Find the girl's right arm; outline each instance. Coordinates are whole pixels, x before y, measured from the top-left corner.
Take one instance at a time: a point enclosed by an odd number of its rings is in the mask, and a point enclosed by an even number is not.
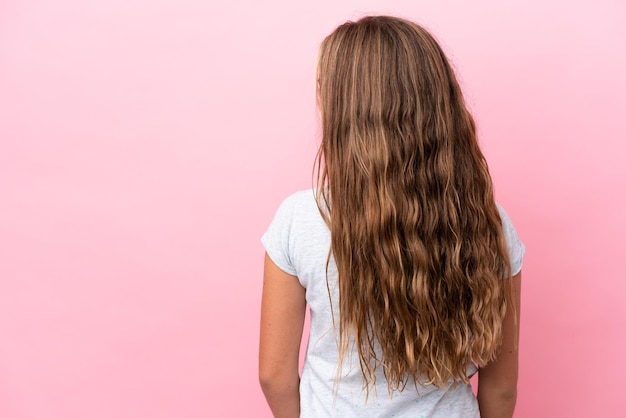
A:
[[[280,269],[266,253],[265,261],[261,316],[259,362],[259,379],[267,401],[273,413],[275,418],[297,418],[300,414],[299,381],[299,354],[306,309],[305,290],[299,282],[297,277],[288,274]]]
[[[517,396],[518,361],[521,276],[521,272],[511,278],[512,293],[507,298],[508,307],[503,323],[503,340],[498,358],[484,367],[480,368],[478,376],[478,399],[481,418],[512,418]]]

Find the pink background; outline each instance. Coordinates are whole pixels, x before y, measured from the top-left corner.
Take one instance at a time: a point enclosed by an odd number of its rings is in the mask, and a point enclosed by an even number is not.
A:
[[[270,417],[257,382],[257,348],[263,250],[259,240],[281,199],[295,190],[309,188],[318,132],[314,95],[314,64],[317,45],[338,23],[370,13],[390,13],[417,20],[435,32],[458,70],[496,183],[498,200],[506,207],[528,248],[524,269],[520,388],[516,417],[626,417],[626,398],[623,394],[626,320],[624,273],[626,225],[626,8],[622,1],[365,1],[315,1],[72,0],[0,2],[0,418]]]

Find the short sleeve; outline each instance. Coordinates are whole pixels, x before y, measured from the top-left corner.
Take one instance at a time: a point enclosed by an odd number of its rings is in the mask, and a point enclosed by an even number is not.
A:
[[[511,275],[516,275],[521,271],[523,260],[525,253],[525,246],[519,238],[514,226],[505,210],[497,203],[497,207],[499,211],[502,223],[503,230],[506,240],[511,266]]]
[[[268,228],[261,238],[261,241],[267,253],[273,262],[283,271],[291,275],[296,275],[296,271],[290,256],[290,240],[293,217],[294,207],[292,199],[286,198],[281,204]]]

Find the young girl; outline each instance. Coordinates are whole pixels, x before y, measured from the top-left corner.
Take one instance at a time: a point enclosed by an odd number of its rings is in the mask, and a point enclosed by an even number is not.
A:
[[[339,26],[321,45],[318,68],[318,103],[321,114],[322,141],[318,157],[318,188],[292,194],[280,206],[262,241],[266,250],[261,321],[260,356],[260,382],[275,417],[512,417],[516,399],[520,281],[524,248],[504,210],[494,200],[491,178],[484,158],[478,146],[474,122],[465,105],[455,74],[438,44],[428,32],[410,21],[388,17],[368,17]],[[306,305],[310,307],[311,325],[306,358],[301,378],[298,372],[298,358]],[[478,398],[473,395],[468,378],[478,371]]]

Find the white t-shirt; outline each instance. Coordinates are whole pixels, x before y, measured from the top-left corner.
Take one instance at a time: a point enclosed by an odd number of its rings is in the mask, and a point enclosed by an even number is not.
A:
[[[338,295],[336,266],[331,256],[328,268],[328,288],[326,277],[326,263],[330,246],[330,232],[319,213],[313,189],[296,192],[282,202],[272,222],[262,238],[262,242],[269,256],[277,266],[287,273],[296,276],[306,291],[306,301],[310,308],[311,320],[309,340],[300,385],[301,417],[321,418],[330,416],[353,417],[433,417],[458,418],[479,417],[478,405],[470,386],[460,383],[454,388],[438,389],[431,385],[425,386],[410,384],[401,392],[394,392],[390,399],[384,374],[378,367],[375,392],[371,391],[366,402],[363,380],[356,351],[349,352],[345,358],[338,390],[334,391],[338,360],[338,330],[334,329],[329,296],[330,289],[335,320],[338,325]],[[513,276],[521,270],[525,249],[505,211],[498,205],[507,242]],[[468,376],[476,373],[476,367],[472,363],[468,367]]]

